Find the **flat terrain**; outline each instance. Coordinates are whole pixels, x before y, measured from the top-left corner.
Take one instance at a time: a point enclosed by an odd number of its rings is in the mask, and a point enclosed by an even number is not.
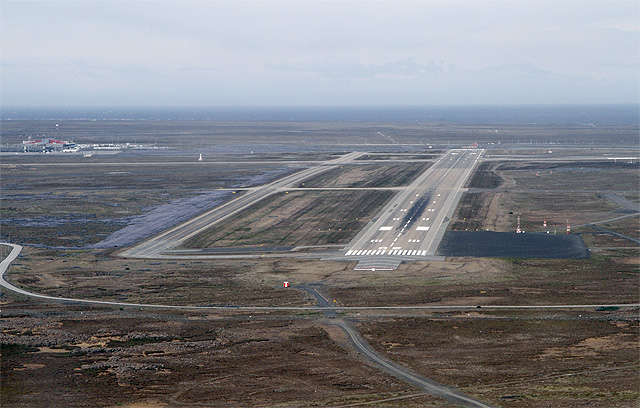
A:
[[[307,188],[359,188],[395,187],[409,184],[429,167],[431,163],[417,163],[397,163],[349,166],[337,168],[323,173],[311,179],[304,180],[298,187]]]
[[[639,365],[632,363],[637,357],[637,324],[624,321],[610,321],[607,315],[597,319],[586,319],[574,314],[562,315],[555,314],[551,321],[541,322],[551,316],[494,316],[483,314],[472,320],[463,316],[446,320],[435,318],[406,318],[362,324],[366,338],[395,360],[445,383],[453,379],[464,391],[485,399],[495,398],[501,407],[574,407],[582,404],[597,407],[634,407],[638,401],[638,394],[629,388],[630,380],[637,372]],[[397,341],[399,332],[405,333],[401,342]]]
[[[393,193],[386,191],[363,191],[343,192],[323,191],[315,192],[311,191],[293,192],[280,193],[260,201],[231,219],[199,235],[184,243],[183,247],[190,248],[260,246],[286,246],[290,247],[335,244],[347,244],[372,218],[391,197]]]
[[[402,154],[374,153],[366,154],[360,157],[359,160],[388,161],[407,161],[428,160],[432,160],[438,158],[445,151],[435,150],[429,150],[429,154],[414,154],[406,153]]]
[[[462,197],[460,205],[450,225],[450,229],[467,230],[486,229],[496,231],[515,231],[518,216],[520,216],[522,229],[526,231],[545,231],[543,224],[547,220],[547,230],[551,231],[566,232],[567,219],[570,225],[576,226],[615,218],[629,214],[628,209],[614,201],[616,195],[635,203],[639,200],[638,186],[640,182],[639,163],[614,162],[605,160],[594,162],[570,162],[546,163],[521,161],[513,163],[484,162],[468,184],[469,192]],[[624,222],[633,229],[637,222]]]
[[[148,143],[156,145],[215,154],[234,154],[297,152],[323,151],[344,152],[344,146],[369,146],[366,150],[373,152],[393,153],[406,151],[400,144],[413,144],[431,154],[428,145],[450,145],[465,146],[473,143],[486,144],[511,154],[523,148],[530,149],[541,145],[554,148],[577,147],[581,152],[590,149],[637,146],[638,125],[611,126],[571,125],[501,124],[461,124],[438,122],[436,117],[433,122],[399,122],[395,123],[373,122],[280,122],[276,121],[232,122],[188,120],[173,121],[159,120],[138,121],[134,120],[2,120],[2,143],[20,143],[29,136],[44,135],[50,137],[73,140],[77,143]],[[389,138],[396,140],[397,146]]]
[[[57,296],[136,303],[226,307],[222,309],[176,310],[121,306],[98,306],[32,299],[4,290],[0,296],[1,400],[2,407],[81,406],[149,408],[183,406],[270,407],[359,406],[412,407],[452,407],[440,398],[429,396],[381,371],[353,351],[343,334],[319,310],[235,310],[234,306],[313,306],[317,302],[298,285],[315,285],[335,307],[363,307],[339,313],[360,330],[372,347],[391,360],[497,407],[636,407],[640,401],[638,308],[597,307],[513,310],[491,310],[476,306],[638,303],[638,246],[631,241],[580,224],[603,221],[598,226],[637,238],[639,217],[618,196],[638,205],[637,168],[624,163],[515,161],[506,159],[540,150],[509,147],[498,160],[480,164],[450,224],[450,228],[513,231],[517,214],[526,230],[541,230],[543,219],[560,232],[568,219],[590,249],[590,258],[580,260],[460,258],[404,263],[395,271],[354,271],[355,261],[322,261],[317,259],[265,258],[181,260],[125,259],[113,256],[113,249],[26,247],[5,277],[26,290]],[[223,187],[248,194],[248,188],[342,155],[348,142],[361,147],[383,134],[401,142],[418,142],[414,147],[392,145],[384,154],[431,155],[421,140],[495,141],[496,133],[506,139],[529,138],[545,142],[555,137],[567,140],[584,136],[586,140],[637,140],[632,130],[519,126],[459,126],[407,124],[224,124],[217,127],[200,123],[144,123],[64,122],[73,138],[130,140],[158,137],[158,145],[170,139],[175,151],[131,157],[120,153],[112,159],[130,174],[105,174],[120,168],[67,163],[45,156],[17,156],[2,162],[2,235],[5,240],[66,247],[96,242],[125,223],[123,219],[149,213],[152,208]],[[371,205],[368,218],[387,200],[380,191],[319,189],[276,193],[231,222],[238,231],[227,237],[211,237],[210,245],[247,245],[257,224],[266,243],[282,238],[274,231],[300,219],[303,225],[293,231],[342,228],[362,205]],[[250,160],[253,147],[263,160],[260,164],[174,166],[176,152],[217,151],[216,161]],[[118,225],[107,228],[82,223],[74,216],[49,228],[19,228],[21,218],[41,216],[62,218],[65,214],[95,214]],[[3,123],[3,133],[18,140],[20,133],[41,131],[52,124]],[[463,310],[374,309],[370,306],[473,305]],[[379,180],[398,163],[375,160]],[[302,236],[286,243],[332,241],[329,236]],[[366,182],[367,173],[350,173],[347,185]],[[566,150],[566,157],[591,155],[591,148]],[[56,165],[49,168],[28,165],[41,159]],[[276,135],[284,136],[277,148],[267,142]],[[295,152],[318,146],[312,156]],[[285,280],[294,287],[282,288]]]
[[[183,208],[173,210],[190,212],[194,216],[210,207],[204,199],[216,204],[206,193],[222,188],[244,188],[254,186],[291,173],[297,169],[279,164],[258,164],[221,165],[198,163],[194,157],[188,166],[170,161],[142,166],[124,163],[122,159],[95,162],[94,158],[66,157],[66,161],[53,167],[44,167],[32,164],[35,156],[21,156],[25,164],[7,164],[4,157],[2,161],[2,197],[0,201],[0,224],[3,237],[11,242],[71,247],[79,247],[97,243],[128,224],[137,216],[148,213],[152,210],[181,199],[186,202]],[[45,160],[53,156],[42,155]],[[173,214],[169,217],[175,219],[177,215]]]

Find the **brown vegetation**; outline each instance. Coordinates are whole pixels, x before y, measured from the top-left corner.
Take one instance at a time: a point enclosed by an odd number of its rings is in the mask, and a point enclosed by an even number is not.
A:
[[[383,191],[355,191],[351,192],[339,191],[293,191],[273,195],[257,203],[231,219],[200,234],[186,242],[183,246],[189,248],[256,246],[300,246],[338,244],[346,244],[361,230],[392,196],[393,192]]]

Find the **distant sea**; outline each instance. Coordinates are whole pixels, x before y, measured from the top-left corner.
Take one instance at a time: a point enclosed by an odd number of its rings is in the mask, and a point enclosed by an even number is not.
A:
[[[464,124],[497,124],[592,125],[611,126],[639,125],[640,121],[640,104],[610,104],[608,105],[520,105],[498,106],[428,106],[386,107],[382,106],[350,107],[143,107],[101,107],[1,108],[0,113],[1,120],[187,120],[233,122],[256,122],[260,121],[291,122],[433,122]]]

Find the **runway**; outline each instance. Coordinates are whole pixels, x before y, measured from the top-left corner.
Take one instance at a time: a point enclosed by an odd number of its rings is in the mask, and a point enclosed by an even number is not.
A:
[[[371,270],[394,270],[403,260],[443,259],[434,254],[463,191],[463,187],[483,153],[483,149],[453,149],[445,154],[408,186],[398,189],[398,194],[385,207],[372,222],[347,245],[343,259],[360,261],[355,269]],[[351,163],[363,153],[354,152],[342,156],[337,159],[310,168],[265,185],[246,190],[243,195],[214,209],[121,252],[119,256],[135,258],[172,258],[177,256],[171,250],[181,243],[266,197],[284,189],[295,188],[300,181],[340,165]],[[199,254],[203,257],[214,256],[208,255]]]
[[[403,191],[396,196],[361,233],[352,240],[346,248],[345,258],[361,261],[355,269],[394,269],[404,260],[434,259],[436,250],[463,191],[463,187],[483,153],[483,149],[453,149],[445,154]]]

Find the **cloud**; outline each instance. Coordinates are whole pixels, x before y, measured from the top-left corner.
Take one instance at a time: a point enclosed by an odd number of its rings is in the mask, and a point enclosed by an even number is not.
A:
[[[0,17],[1,64],[0,85],[3,104],[76,103],[113,104],[120,100],[142,104],[242,104],[405,103],[482,103],[491,95],[492,100],[517,103],[531,100],[531,95],[539,95],[536,101],[552,103],[615,101],[636,102],[639,72],[638,4],[634,1],[476,1],[290,1],[284,0],[262,1],[49,1],[39,2],[4,0]]]
[[[300,73],[313,74],[320,78],[348,78],[356,80],[389,77],[407,78],[425,76],[433,76],[442,75],[447,72],[455,70],[453,66],[437,61],[432,61],[426,64],[418,63],[410,58],[386,62],[381,64],[369,64],[353,59],[340,59],[333,59],[317,62],[289,63],[277,63],[265,64],[266,67],[278,71],[293,73]]]

